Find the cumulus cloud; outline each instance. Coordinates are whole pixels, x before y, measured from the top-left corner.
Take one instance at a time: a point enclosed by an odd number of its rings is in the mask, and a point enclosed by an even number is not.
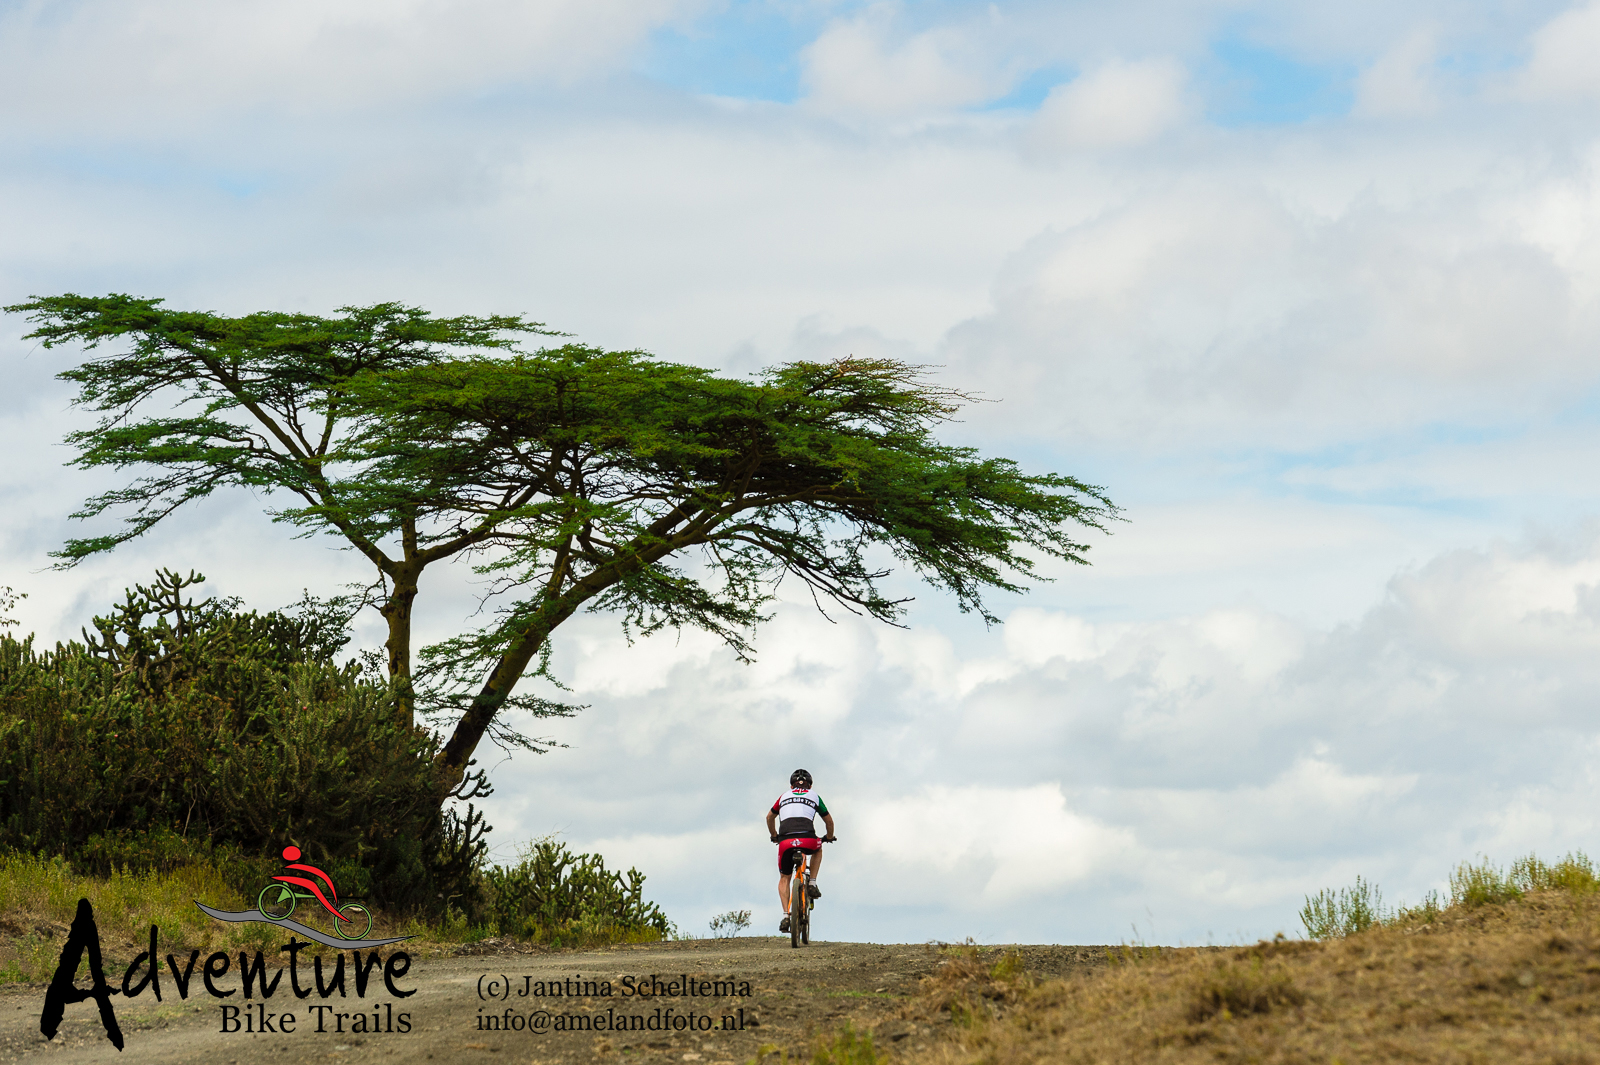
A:
[[[1207,433],[1213,441],[1235,439],[1237,431],[1287,446],[1312,446],[1355,431],[1385,431],[1445,416],[1496,420],[1533,409],[1596,377],[1589,353],[1600,340],[1600,303],[1514,213],[1538,200],[1537,186],[1510,198],[1462,195],[1449,208],[1392,206],[1361,196],[1327,213],[1299,210],[1287,197],[1247,184],[1190,180],[1138,195],[1090,220],[1039,236],[1013,258],[996,281],[994,311],[953,329],[943,353],[956,378],[1002,373],[1016,384],[1004,410],[973,414],[1032,424],[1041,434],[1103,439]]]
[[[563,82],[611,66],[652,29],[699,10],[698,0],[491,0],[390,2],[282,0],[242,3],[159,0],[137,4],[78,0],[63,4],[14,4],[0,18],[0,105],[13,121],[120,119],[157,108],[171,117],[248,108],[288,109],[303,116],[494,87],[516,82]]]
[[[1029,133],[1033,148],[1047,152],[1078,148],[1124,147],[1146,143],[1181,122],[1192,109],[1186,95],[1186,74],[1180,63],[1170,59],[1149,59],[1133,62],[1113,61],[1101,65],[1052,90],[1035,115]]]
[[[1575,8],[1535,36],[1521,100],[1443,105],[1421,25],[1449,25],[1449,47],[1494,21],[1476,8],[1274,6],[1270,46],[1360,68],[1361,115],[1408,117],[1222,130],[1189,102],[1207,95],[1205,52],[1238,5],[879,7],[830,20],[799,63],[809,95],[798,106],[705,99],[621,78],[600,85],[656,27],[693,15],[692,2],[328,5],[9,4],[0,36],[0,109],[8,123],[0,174],[0,286],[10,293],[126,290],[232,312],[401,298],[447,312],[526,311],[586,340],[744,372],[786,358],[878,353],[942,366],[949,382],[1004,402],[971,407],[951,438],[1107,484],[1134,522],[1093,551],[1097,566],[1038,593],[997,633],[975,629],[926,592],[909,631],[820,621],[805,603],[782,606],[751,668],[694,634],[625,646],[607,617],[564,629],[557,667],[593,709],[572,722],[528,723],[574,747],[494,768],[499,852],[551,831],[651,874],[650,889],[690,931],[713,912],[771,905],[773,869],[760,815],[796,763],[818,771],[845,838],[829,855],[830,936],[1119,940],[1148,907],[1167,941],[1290,928],[1301,894],[1363,874],[1412,897],[1463,856],[1564,848],[1591,832],[1600,748],[1589,725],[1596,547],[1587,539],[1457,552],[1542,513],[1585,514],[1597,436],[1584,409],[1600,327],[1600,149],[1581,49],[1594,8]],[[28,351],[15,321],[0,342],[18,367],[0,413],[7,456],[5,559],[31,628],[64,638],[155,565],[193,565],[257,607],[362,576],[355,560],[268,527],[255,498],[219,495],[152,538],[69,575],[40,571],[80,499],[110,484],[60,469],[65,393],[44,380],[74,353]],[[920,814],[946,825],[950,893],[935,910],[907,906],[900,892]],[[1082,68],[1030,120],[1010,110],[946,123],[919,120],[987,103],[1052,63]],[[476,606],[465,574],[438,573],[425,591],[422,640],[458,632]]]
[[[801,54],[808,104],[823,112],[843,116],[889,117],[912,116],[976,104],[1003,94],[1012,76],[974,45],[973,38],[957,26],[938,26],[902,38],[897,36],[896,5],[876,5],[861,15],[834,21]]]
[[[1436,52],[1435,33],[1431,30],[1422,30],[1412,34],[1387,51],[1361,73],[1357,80],[1354,113],[1366,117],[1419,116],[1430,114],[1438,108],[1440,101],[1435,72]]]
[[[1513,84],[1516,94],[1533,99],[1555,99],[1588,98],[1600,93],[1600,72],[1594,57],[1600,53],[1600,3],[1591,2],[1564,11],[1534,32],[1530,40],[1531,54],[1527,65]]]
[[[1058,781],[1025,787],[924,786],[903,797],[875,803],[862,812],[857,831],[867,861],[881,867],[875,870],[886,886],[916,881],[920,869],[951,873],[969,863],[977,865],[984,878],[977,897],[964,900],[968,906],[1012,904],[1062,890],[1133,850],[1134,834],[1126,830],[1109,828],[1070,810]],[[930,847],[927,833],[905,830],[908,825],[929,826],[936,843]]]
[[[1101,624],[1059,609],[1014,609],[999,640],[962,644],[932,629],[894,630],[853,619],[831,626],[802,603],[784,608],[762,642],[773,654],[748,668],[698,637],[647,640],[629,649],[597,618],[557,658],[592,710],[562,728],[576,748],[542,757],[537,777],[505,776],[494,819],[517,835],[548,825],[660,870],[658,891],[687,907],[702,894],[776,918],[759,819],[795,763],[811,769],[840,824],[841,844],[829,851],[830,927],[842,935],[982,935],[1083,942],[1114,938],[1149,909],[1167,941],[1290,930],[1302,895],[1361,874],[1412,900],[1473,854],[1577,847],[1594,828],[1600,729],[1589,712],[1600,684],[1600,535],[1585,533],[1448,553],[1401,572],[1359,621],[1314,628],[1258,607],[1233,607],[1149,622]],[[606,828],[636,779],[670,779],[679,828],[621,836]],[[898,899],[897,884],[932,866],[947,890],[932,911]],[[709,758],[729,770],[713,779],[694,770]]]

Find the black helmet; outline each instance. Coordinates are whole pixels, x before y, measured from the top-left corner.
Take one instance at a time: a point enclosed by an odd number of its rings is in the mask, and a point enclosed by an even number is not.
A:
[[[813,782],[811,774],[806,769],[797,769],[790,775],[790,783],[792,787],[800,787],[809,789]]]

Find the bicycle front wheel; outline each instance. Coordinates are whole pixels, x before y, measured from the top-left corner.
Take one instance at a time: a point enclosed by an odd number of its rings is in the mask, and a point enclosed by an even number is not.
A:
[[[348,920],[336,922],[336,934],[347,940],[362,940],[370,933],[373,923],[372,914],[365,907],[355,903],[347,903],[339,908],[339,913]]]
[[[258,896],[258,910],[266,918],[273,921],[285,920],[295,909],[296,899],[293,889],[289,886],[280,882],[274,882],[262,889]]]

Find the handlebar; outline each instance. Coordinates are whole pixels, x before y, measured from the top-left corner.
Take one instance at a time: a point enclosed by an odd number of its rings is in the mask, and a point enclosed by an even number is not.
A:
[[[776,835],[771,835],[771,841],[775,844],[781,843],[785,838],[818,838],[819,842],[828,843],[837,841],[838,836],[816,837],[788,837]]]

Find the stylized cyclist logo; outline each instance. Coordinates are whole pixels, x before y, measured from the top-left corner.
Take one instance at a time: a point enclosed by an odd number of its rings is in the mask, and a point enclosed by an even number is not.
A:
[[[403,941],[413,937],[404,936],[372,940],[366,939],[374,924],[373,914],[366,906],[354,901],[341,901],[332,879],[324,870],[301,861],[304,853],[297,846],[289,845],[281,851],[286,868],[258,892],[256,910],[236,912],[218,910],[196,901],[196,905],[210,917],[231,923],[268,922],[281,925],[326,945],[371,949]],[[335,938],[290,918],[300,901],[313,900],[334,918]]]
[[[293,913],[299,900],[315,899],[338,922],[335,926],[335,933],[347,940],[362,940],[371,930],[373,919],[369,909],[352,901],[339,906],[337,890],[328,874],[315,866],[301,863],[302,851],[291,844],[283,849],[282,856],[286,863],[286,869],[312,874],[326,886],[326,895],[317,881],[304,876],[278,874],[258,895],[258,908],[263,917],[273,921],[282,921]]]

